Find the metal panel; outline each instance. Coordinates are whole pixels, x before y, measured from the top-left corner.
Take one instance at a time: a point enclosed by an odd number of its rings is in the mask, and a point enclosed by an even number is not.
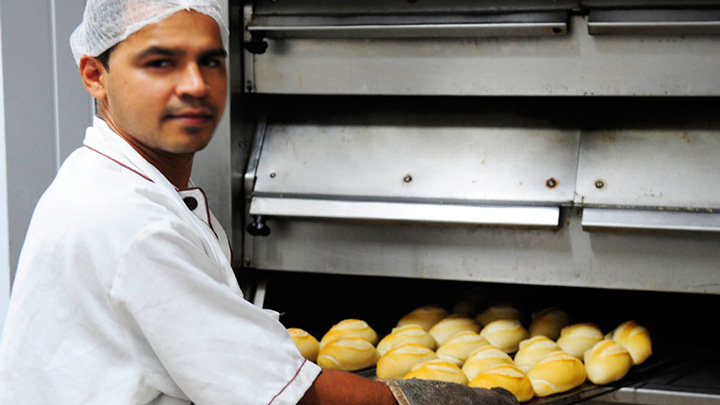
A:
[[[720,180],[720,133],[715,129],[695,129],[689,127],[684,129],[647,128],[606,130],[586,130],[582,135],[577,177],[577,193],[576,202],[590,206],[649,207],[674,207],[682,209],[720,209],[720,188],[716,187]]]
[[[585,95],[720,96],[720,81],[716,80],[720,65],[720,42],[713,36],[675,36],[658,38],[643,36],[593,36],[589,35],[586,16],[573,16],[570,22],[569,36],[545,37],[443,39],[395,39],[341,40],[325,39],[267,40],[269,47],[264,55],[252,55],[253,65],[245,77],[248,88],[259,93],[302,94],[435,95],[520,95],[524,96]]]
[[[253,248],[245,251],[245,263],[255,268],[306,272],[495,282],[517,284],[565,286],[720,294],[720,251],[716,235],[702,234],[675,235],[667,234],[623,232],[583,232],[578,209],[563,210],[560,229],[554,230],[538,230],[469,226],[443,226],[300,220],[267,220],[273,233],[263,238],[254,238]]]
[[[579,137],[579,130],[548,126],[528,129],[527,119],[519,115],[503,114],[501,119],[484,116],[416,114],[403,115],[396,123],[387,116],[369,113],[360,118],[366,124],[360,125],[348,116],[338,116],[314,122],[274,123],[268,126],[256,177],[255,196],[334,196],[333,199],[420,200],[427,202],[519,202],[524,205],[536,203],[568,204],[573,200]]]

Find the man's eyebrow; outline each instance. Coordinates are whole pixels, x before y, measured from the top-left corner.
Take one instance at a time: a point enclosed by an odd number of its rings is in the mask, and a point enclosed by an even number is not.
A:
[[[151,46],[138,54],[136,59],[141,60],[148,57],[159,56],[167,56],[169,57],[182,55],[186,52],[180,49],[168,48],[156,46]],[[199,55],[203,58],[213,58],[217,57],[226,58],[228,55],[227,51],[223,48],[215,48],[204,51]]]
[[[160,47],[156,46],[152,46],[144,50],[137,55],[136,59],[142,59],[153,56],[176,56],[183,53],[182,51],[176,50],[169,48]]]
[[[201,53],[201,57],[208,58],[213,58],[217,57],[226,58],[228,55],[227,51],[223,48],[214,48],[216,49],[211,49]]]

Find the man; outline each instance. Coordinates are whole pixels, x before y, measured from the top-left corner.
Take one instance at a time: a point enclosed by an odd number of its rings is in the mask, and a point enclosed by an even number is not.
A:
[[[98,115],[87,131],[83,146],[70,155],[36,206],[20,259],[6,324],[0,347],[0,404],[296,404],[374,404],[417,403],[413,395],[428,397],[429,404],[446,402],[427,385],[387,384],[340,371],[324,370],[302,358],[276,314],[259,308],[244,300],[233,274],[227,237],[209,209],[204,193],[189,181],[194,154],[208,144],[225,108],[227,86],[226,55],[227,31],[216,0],[88,0],[83,21],[70,38],[84,87],[96,100]],[[476,403],[475,398],[504,402],[509,393],[452,386],[441,391],[462,390],[466,403]]]

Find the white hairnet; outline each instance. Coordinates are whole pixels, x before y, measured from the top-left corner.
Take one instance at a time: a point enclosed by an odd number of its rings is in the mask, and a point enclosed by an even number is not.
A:
[[[222,12],[217,0],[87,0],[82,22],[71,34],[70,43],[74,58],[77,64],[83,55],[96,57],[116,44],[122,41],[148,24],[156,23],[182,10],[194,10],[212,17],[217,22],[224,46],[227,50],[228,30],[222,16]]]

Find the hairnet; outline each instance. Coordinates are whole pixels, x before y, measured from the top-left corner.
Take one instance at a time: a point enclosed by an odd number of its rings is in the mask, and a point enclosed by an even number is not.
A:
[[[182,10],[194,10],[211,17],[217,22],[225,48],[227,49],[228,29],[222,17],[222,12],[217,0],[87,0],[82,22],[73,32],[70,37],[70,43],[74,58],[78,66],[81,56],[86,55],[96,57],[149,24],[156,23]]]

